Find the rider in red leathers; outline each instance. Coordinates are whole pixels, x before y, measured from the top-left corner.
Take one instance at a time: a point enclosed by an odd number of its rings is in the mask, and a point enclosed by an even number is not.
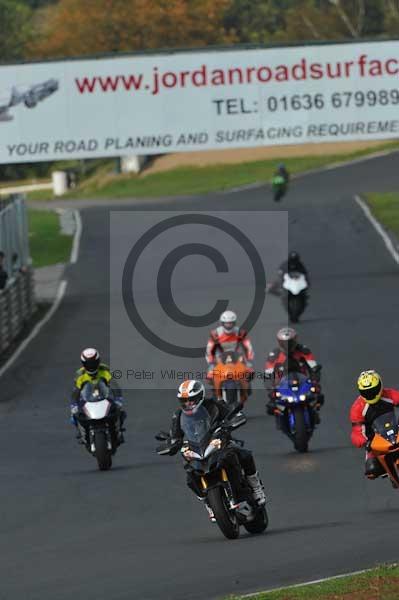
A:
[[[244,356],[247,367],[252,368],[254,357],[254,353],[251,341],[246,331],[236,326],[237,316],[233,311],[225,311],[220,318],[220,326],[211,332],[206,349],[206,360],[208,364],[208,374],[212,371],[215,366],[216,356],[222,352],[231,351],[237,352]]]
[[[350,412],[350,420],[352,425],[351,438],[352,444],[359,448],[366,447],[365,476],[370,479],[374,479],[386,473],[378,460],[368,448],[370,442],[373,436],[371,425],[376,418],[384,414],[392,411],[393,406],[399,406],[399,391],[392,388],[384,388],[380,376],[376,371],[370,370],[361,373],[358,379],[358,385],[359,395],[352,405]]]
[[[297,332],[292,328],[288,327],[284,327],[277,332],[277,339],[279,347],[269,353],[265,366],[265,380],[272,380],[273,384],[284,374],[291,372],[299,372],[311,379],[314,383],[318,393],[318,404],[321,406],[324,402],[324,396],[320,391],[319,385],[321,365],[317,363],[315,357],[309,348],[297,342]],[[273,388],[269,393],[269,401],[266,406],[268,414],[273,415],[275,407]]]

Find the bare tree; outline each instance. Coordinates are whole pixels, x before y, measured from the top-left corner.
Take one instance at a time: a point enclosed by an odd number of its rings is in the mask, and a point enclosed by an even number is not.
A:
[[[343,8],[340,0],[329,0],[330,4],[336,7],[339,16],[345,25],[349,32],[354,38],[359,37],[359,31],[355,28],[347,14]],[[364,10],[364,0],[359,0],[362,5],[363,3],[363,12]],[[363,19],[364,17],[364,11],[363,13]]]

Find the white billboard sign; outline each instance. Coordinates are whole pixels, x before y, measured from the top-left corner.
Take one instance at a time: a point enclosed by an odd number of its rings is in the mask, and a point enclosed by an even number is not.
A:
[[[259,49],[192,52],[14,65],[0,67],[0,162],[4,163],[141,154],[301,143],[394,138],[399,131],[399,41]]]

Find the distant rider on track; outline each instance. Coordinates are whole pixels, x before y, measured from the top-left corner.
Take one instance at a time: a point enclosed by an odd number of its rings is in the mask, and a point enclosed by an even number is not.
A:
[[[310,286],[310,281],[309,274],[297,251],[291,251],[288,256],[288,259],[283,262],[280,266],[278,270],[278,276],[268,287],[268,291],[271,293],[277,293],[281,290],[284,276],[285,274],[294,272],[303,274],[305,277],[309,286]]]
[[[215,366],[216,356],[227,351],[234,351],[244,356],[248,368],[253,368],[254,352],[251,341],[246,331],[240,328],[236,325],[237,319],[237,314],[229,310],[222,313],[220,317],[220,325],[215,329],[211,331],[206,350],[206,360],[208,364],[208,373],[212,371]]]
[[[265,366],[265,380],[272,380],[273,385],[280,379],[282,375],[292,372],[299,372],[311,379],[317,389],[318,395],[318,404],[321,406],[324,402],[324,395],[321,393],[319,384],[320,378],[321,365],[317,362],[315,357],[309,348],[299,343],[297,333],[293,328],[288,327],[284,327],[277,332],[277,336],[278,347],[269,353]],[[272,389],[268,394],[270,399],[266,406],[268,414],[273,415],[275,407],[275,402]]]

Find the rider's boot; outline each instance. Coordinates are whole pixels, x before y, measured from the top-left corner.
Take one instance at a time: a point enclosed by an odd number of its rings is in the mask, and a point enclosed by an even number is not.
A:
[[[258,472],[254,473],[256,474],[246,476],[247,481],[249,485],[252,489],[253,495],[254,500],[259,504],[257,505],[263,505],[266,501],[266,497],[264,491],[264,487],[262,481],[260,480]]]

